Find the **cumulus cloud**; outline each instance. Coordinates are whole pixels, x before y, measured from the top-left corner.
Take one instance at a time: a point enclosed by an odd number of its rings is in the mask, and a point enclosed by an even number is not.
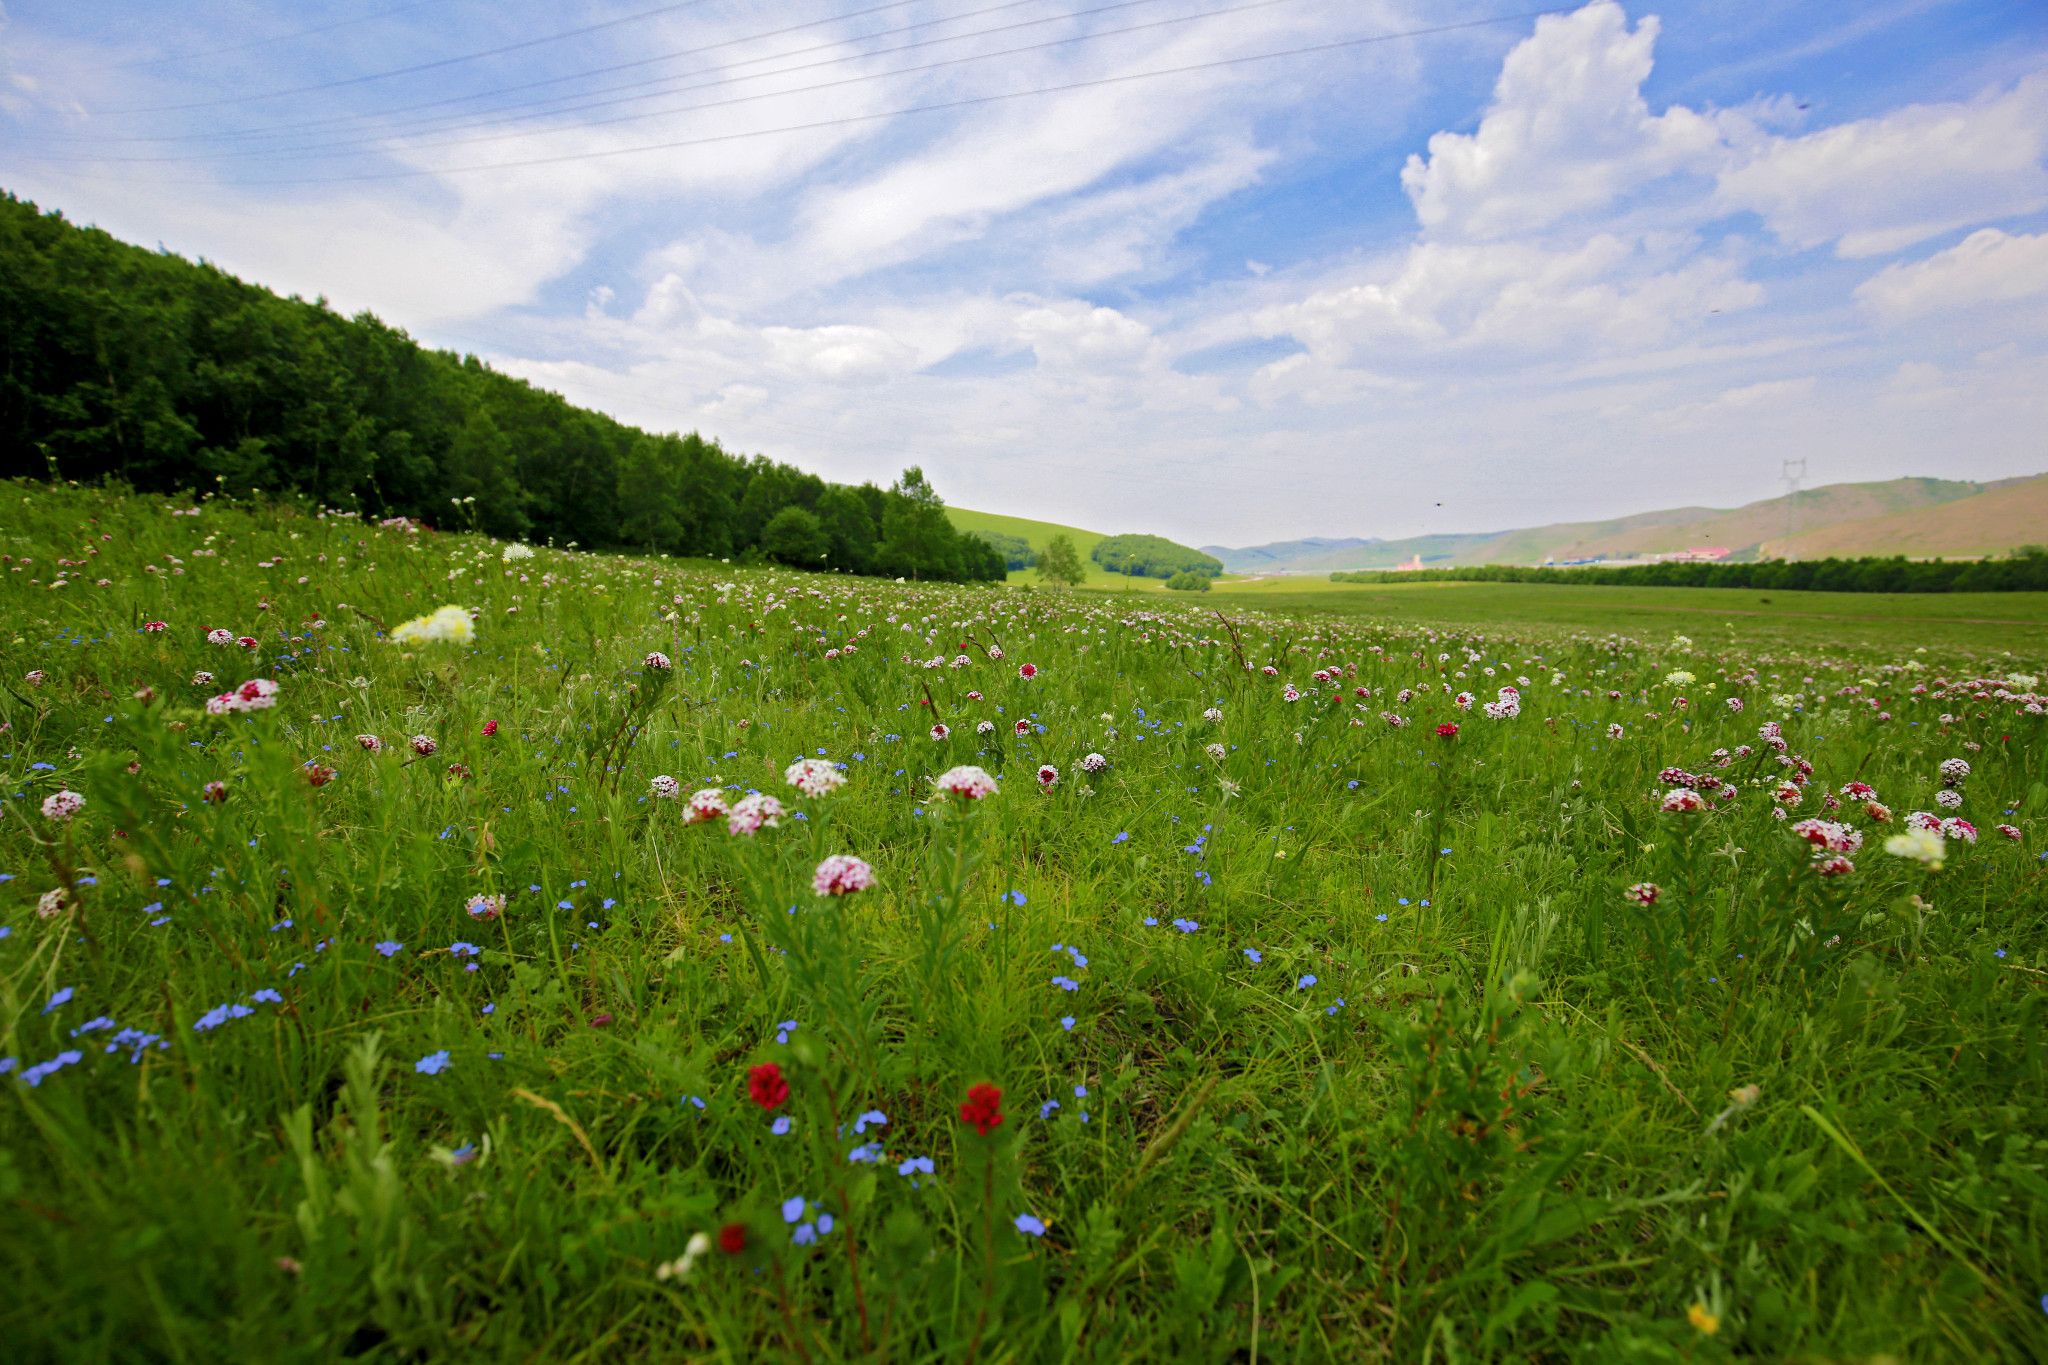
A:
[[[1838,256],[1854,259],[1890,253],[1952,230],[2048,208],[2048,73],[2040,73],[1967,102],[1910,105],[1881,116],[1841,124],[1795,138],[1761,138],[1719,178],[1719,202],[1725,209],[1757,211],[1775,236],[1802,249],[1833,243]]]
[[[1631,30],[1621,5],[1600,0],[1568,15],[1539,18],[1533,35],[1509,53],[1476,133],[1439,132],[1429,139],[1427,154],[1410,155],[1400,176],[1424,228],[1448,235],[1485,238],[1529,232],[1574,215],[1607,208],[1619,199],[1679,170],[1710,173],[1724,146],[1715,121],[1680,105],[1653,116],[1640,90],[1651,71],[1659,20],[1646,16]]]

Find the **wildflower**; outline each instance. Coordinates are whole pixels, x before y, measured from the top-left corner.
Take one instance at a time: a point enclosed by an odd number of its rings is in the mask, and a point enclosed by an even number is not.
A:
[[[845,775],[833,764],[822,759],[806,758],[793,763],[784,772],[784,780],[806,797],[815,798],[830,794],[845,785]]]
[[[718,1236],[718,1244],[721,1251],[728,1255],[738,1255],[745,1249],[747,1238],[745,1224],[735,1222],[721,1226]]]
[[[1059,772],[1055,766],[1048,764],[1040,766],[1037,772],[1037,777],[1042,789],[1049,790],[1059,781]]]
[[[421,734],[412,736],[409,741],[410,746],[416,754],[422,757],[432,756],[437,750],[437,743],[432,737]]]
[[[1959,817],[1950,817],[1941,821],[1940,832],[1945,838],[1956,839],[1974,845],[1977,841],[1978,835],[1975,826],[1970,822]]]
[[[1894,856],[1921,862],[1931,870],[1938,871],[1943,867],[1946,842],[1938,829],[1914,828],[1889,837],[1884,846],[1886,852]]]
[[[404,950],[404,944],[390,940],[384,940],[374,945],[376,951],[384,957],[389,958]]]
[[[1042,1237],[1046,1230],[1046,1224],[1040,1219],[1028,1213],[1021,1213],[1013,1221],[1013,1225],[1020,1234],[1036,1237]]]
[[[1202,719],[1211,724],[1220,724],[1224,717],[1223,711],[1216,707],[1208,707],[1202,713]]]
[[[451,1063],[449,1051],[443,1049],[421,1058],[415,1064],[416,1072],[427,1075],[437,1075],[449,1067]]]
[[[1711,1336],[1718,1332],[1720,1324],[1719,1316],[1708,1310],[1704,1303],[1696,1301],[1688,1307],[1687,1316],[1691,1325],[1702,1334]]]
[[[389,637],[392,642],[401,644],[435,642],[468,643],[475,635],[474,625],[468,612],[460,606],[446,605],[429,614],[409,620],[392,629]]]
[[[1849,858],[1837,855],[1819,859],[1813,866],[1817,875],[1827,877],[1851,874],[1854,870],[1854,864]]]
[[[212,804],[222,804],[228,799],[228,788],[224,782],[216,780],[205,783],[202,789],[203,799]]]
[[[235,639],[234,635],[225,629],[215,628],[207,632],[206,639],[208,643],[217,646],[225,646],[233,644]]]
[[[1944,782],[1951,784],[1960,783],[1970,775],[1971,767],[1967,761],[1957,756],[1941,761],[1939,771]]]
[[[490,920],[498,918],[505,906],[505,896],[496,894],[479,894],[471,896],[466,904],[466,911],[473,920]]]
[[[1611,741],[1619,741],[1625,737],[1625,729],[1620,723],[1610,723],[1606,730],[1607,738]]]
[[[1014,722],[1014,732],[1017,737],[1022,737],[1028,735],[1032,728],[1030,720],[1024,718],[1020,718]]]
[[[1092,775],[1104,771],[1109,765],[1108,761],[1102,754],[1092,752],[1080,759],[1079,766],[1083,771]]]
[[[64,789],[47,796],[40,805],[44,818],[62,823],[71,820],[86,804],[85,797],[73,791]]]
[[[324,786],[336,776],[336,769],[316,763],[308,764],[305,770],[307,780],[311,786],[318,787]]]
[[[63,887],[57,887],[43,894],[38,900],[37,913],[40,918],[52,918],[66,907],[68,900],[68,893]]]
[[[2002,823],[1995,827],[2000,834],[2015,842],[2022,840],[2023,832],[2016,826]]]
[[[984,719],[976,723],[975,732],[978,736],[986,737],[995,733],[996,727],[993,721]]]
[[[935,723],[930,730],[930,738],[936,742],[944,741],[951,733],[949,727],[942,723]]]
[[[1695,813],[1705,808],[1705,803],[1698,793],[1687,787],[1677,787],[1668,791],[1660,803],[1660,810],[1669,813]]]
[[[1020,665],[1018,672],[1019,678],[1028,681],[1036,677],[1039,670],[1036,665],[1028,662]]]
[[[678,797],[681,789],[680,783],[673,775],[661,774],[652,778],[650,784],[651,795],[659,799],[674,799]]]
[[[753,1067],[748,1074],[748,1084],[749,1096],[753,1103],[765,1110],[772,1110],[779,1107],[789,1099],[790,1088],[777,1063],[767,1062]]]
[[[955,795],[970,801],[979,800],[998,792],[997,783],[984,769],[973,765],[961,765],[950,769],[935,780],[939,795]]]
[[[1204,746],[1204,754],[1215,762],[1223,762],[1227,756],[1227,751],[1224,745],[1215,741]]]
[[[202,670],[195,672],[191,679],[191,685],[197,687],[210,686],[214,680],[214,675],[210,672]],[[36,680],[32,685],[40,685],[41,673],[30,674],[30,678]]]
[[[672,663],[668,656],[659,651],[651,651],[643,658],[643,665],[646,669],[657,672],[666,672],[672,668]]]
[[[1936,802],[1945,809],[1959,809],[1963,803],[1963,793],[1959,790],[1952,788],[1944,788],[1937,791],[1935,795]]]
[[[657,1280],[682,1279],[687,1278],[693,1269],[695,1262],[711,1249],[713,1239],[701,1230],[689,1239],[681,1256],[656,1268]]]
[[[1460,729],[1456,723],[1445,722],[1438,725],[1435,730],[1436,735],[1441,738],[1454,738]]]
[[[868,889],[875,884],[876,878],[870,865],[861,859],[848,855],[832,855],[820,862],[815,871],[813,881],[814,893],[819,896],[842,896]]]
[[[1648,882],[1641,882],[1630,886],[1623,892],[1624,900],[1646,907],[1654,905],[1662,892],[1656,884]]]
[[[728,804],[724,793],[716,788],[706,788],[693,793],[687,805],[684,820],[686,824],[704,823],[723,817],[728,813]]]
[[[531,547],[522,543],[515,542],[506,545],[501,554],[501,562],[512,562],[527,559],[533,557],[535,552]]]
[[[733,804],[728,817],[728,833],[734,836],[750,837],[765,827],[778,827],[784,811],[778,799],[760,793],[750,793]]]
[[[374,753],[381,751],[384,746],[380,737],[374,734],[366,734],[355,735],[355,740],[361,748],[367,752]]]
[[[960,1118],[963,1123],[976,1129],[983,1137],[1003,1123],[1005,1116],[1000,1109],[1002,1091],[990,1083],[979,1083],[969,1088],[966,1100],[959,1107]]]
[[[143,628],[146,633],[161,633],[167,629],[167,623],[162,621],[150,621],[145,623]]]
[[[485,737],[492,737],[498,732],[499,724],[495,719],[484,722],[480,733]]]

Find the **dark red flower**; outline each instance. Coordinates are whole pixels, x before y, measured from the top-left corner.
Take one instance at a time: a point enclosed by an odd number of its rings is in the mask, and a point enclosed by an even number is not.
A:
[[[1437,725],[1435,732],[1441,738],[1454,738],[1459,730],[1459,726],[1454,723],[1447,722]]]
[[[589,1027],[598,1028],[609,1026],[614,1021],[614,1017],[610,1012],[598,1014],[590,1020]]]
[[[966,1101],[959,1106],[960,1121],[974,1128],[984,1137],[994,1128],[1001,1125],[1005,1117],[1001,1110],[1002,1091],[990,1083],[979,1083],[969,1088]]]
[[[744,1224],[735,1222],[725,1225],[719,1230],[718,1241],[721,1250],[728,1255],[737,1255],[745,1249],[747,1240],[747,1230]]]
[[[498,723],[494,720],[490,720],[485,722],[482,728],[482,732],[483,736],[488,737],[495,735],[498,729]]]
[[[749,1095],[753,1102],[763,1109],[772,1110],[786,1102],[790,1093],[790,1089],[777,1063],[769,1062],[752,1067],[748,1076]]]

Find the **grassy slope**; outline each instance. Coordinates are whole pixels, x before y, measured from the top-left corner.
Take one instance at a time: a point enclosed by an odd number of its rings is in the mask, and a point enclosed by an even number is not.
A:
[[[2048,477],[1985,484],[1925,478],[1827,485],[1797,494],[1793,524],[1803,529],[1794,548],[1801,557],[1901,553],[1924,556],[1996,553],[2033,538],[2048,506]],[[1661,553],[1705,544],[1741,551],[1783,540],[1787,499],[1778,496],[1734,509],[1691,507],[1658,510],[1610,520],[1551,524],[1484,535],[1426,536],[1390,541],[1369,551],[1343,550],[1298,556],[1280,566],[1290,572],[1316,572],[1353,567],[1388,567],[1418,552],[1431,564],[1534,564],[1545,559]]]
[[[1798,558],[1894,553],[1916,557],[1993,555],[2023,543],[2048,541],[2048,475],[1994,486],[1979,494],[1933,507],[1856,519],[1792,537],[1790,551]],[[1766,549],[1775,553],[1779,547],[1767,541]]]
[[[1083,587],[1115,588],[1139,591],[1163,591],[1160,580],[1134,579],[1107,572],[1090,558],[1093,548],[1108,536],[1104,533],[1054,523],[948,506],[948,515],[955,527],[965,531],[983,530],[1021,536],[1035,549],[1042,552],[1053,536],[1063,533],[1071,537],[1086,571]],[[1008,580],[1013,583],[1040,583],[1035,569],[1012,571]]]

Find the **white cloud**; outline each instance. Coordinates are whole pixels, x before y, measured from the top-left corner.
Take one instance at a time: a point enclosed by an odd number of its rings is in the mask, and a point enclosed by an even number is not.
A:
[[[1528,233],[1574,215],[1607,208],[1618,199],[1676,171],[1711,172],[1723,146],[1715,122],[1681,105],[1652,116],[1640,90],[1651,71],[1659,21],[1645,16],[1632,31],[1621,5],[1598,0],[1571,14],[1538,19],[1534,33],[1507,56],[1487,110],[1475,134],[1440,132],[1429,138],[1427,155],[1410,155],[1400,177],[1423,227],[1436,233],[1481,238]]]
[[[2048,207],[2048,72],[1966,102],[1910,105],[1883,116],[1846,123],[1795,138],[1762,138],[1719,179],[1719,202],[1726,210],[1756,210],[1776,236],[1801,249],[1834,242],[1837,255],[1850,259],[1891,253],[1945,232]]]
[[[1958,244],[1918,262],[1892,264],[1857,287],[1854,297],[1882,318],[1895,322],[1935,313],[2027,299],[2048,294],[2048,234],[2012,235],[1991,227],[1972,233]]]

